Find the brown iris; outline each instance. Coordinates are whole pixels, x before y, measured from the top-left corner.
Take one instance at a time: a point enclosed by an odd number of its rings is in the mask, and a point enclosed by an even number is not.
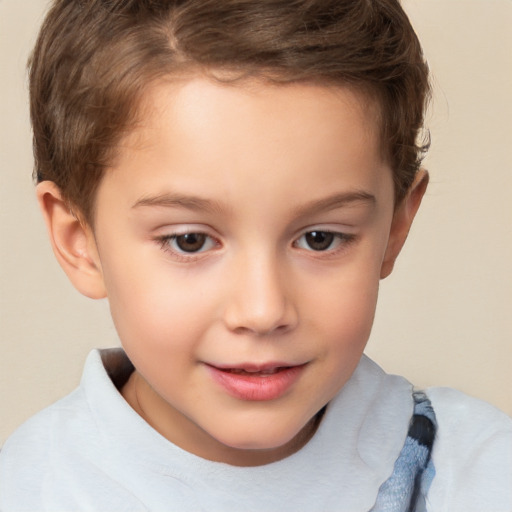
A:
[[[316,251],[323,251],[328,249],[331,245],[334,239],[334,234],[330,232],[322,231],[313,231],[306,233],[305,238],[307,243],[310,248]]]
[[[176,236],[176,244],[179,248],[181,250],[185,252],[196,252],[202,249],[205,243],[206,239],[206,235],[199,233],[187,233],[187,234]]]

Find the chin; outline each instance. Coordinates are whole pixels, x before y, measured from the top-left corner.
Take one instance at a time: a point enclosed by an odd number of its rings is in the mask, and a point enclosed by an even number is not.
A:
[[[304,433],[309,422],[304,425],[292,425],[286,424],[281,426],[275,422],[266,421],[263,425],[253,422],[250,426],[239,425],[239,427],[228,432],[224,430],[217,440],[228,448],[244,451],[263,451],[282,450],[287,451],[288,446],[293,451],[296,446],[301,444],[302,439],[309,438],[308,433]],[[311,429],[307,429],[309,433]]]
[[[223,444],[229,448],[244,451],[267,451],[281,448],[288,444],[293,438],[275,439],[263,439],[261,437],[254,439],[246,439],[229,440]]]

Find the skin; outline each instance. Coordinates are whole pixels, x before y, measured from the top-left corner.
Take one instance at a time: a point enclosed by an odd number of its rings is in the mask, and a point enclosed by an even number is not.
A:
[[[207,459],[245,466],[269,463],[292,454],[307,442],[316,429],[316,415],[348,381],[359,361],[372,327],[380,279],[388,275],[404,242],[426,186],[426,174],[420,172],[406,199],[395,209],[391,169],[382,158],[375,109],[363,97],[347,89],[304,84],[276,85],[257,82],[226,86],[198,76],[183,82],[163,82],[147,91],[138,128],[120,145],[118,157],[101,182],[96,196],[94,226],[89,226],[70,214],[53,182],[39,184],[38,195],[56,256],[76,288],[90,298],[108,297],[112,316],[124,349],[137,369],[123,389],[123,397],[153,427],[176,445]],[[276,399],[252,400],[233,396],[213,378],[209,367],[275,364],[300,367],[299,376]],[[185,233],[205,234],[204,245],[185,241]]]

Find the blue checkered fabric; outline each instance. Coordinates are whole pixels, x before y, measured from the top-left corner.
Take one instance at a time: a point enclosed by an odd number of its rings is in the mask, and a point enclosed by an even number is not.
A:
[[[380,487],[376,503],[370,512],[426,512],[426,496],[435,473],[431,457],[437,426],[434,410],[427,396],[421,392],[413,392],[414,410],[410,423],[407,438],[400,454],[394,465],[394,470],[390,478]]]

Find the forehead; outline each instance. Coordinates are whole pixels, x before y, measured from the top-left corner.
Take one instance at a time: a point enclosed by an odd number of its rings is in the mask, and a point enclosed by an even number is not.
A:
[[[136,121],[122,141],[121,148],[141,149],[147,145],[169,121],[172,116],[178,128],[191,130],[198,135],[216,115],[217,126],[220,120],[224,126],[234,122],[250,125],[267,120],[271,125],[277,122],[299,128],[303,122],[304,132],[314,124],[325,125],[327,117],[332,122],[342,124],[344,120],[336,115],[342,110],[358,120],[358,128],[364,130],[366,142],[380,143],[381,121],[380,106],[374,95],[369,91],[350,86],[305,82],[277,82],[264,78],[234,78],[226,73],[203,76],[192,72],[159,80],[148,86],[138,102]],[[218,119],[218,111],[222,111],[222,118]]]
[[[148,89],[141,104],[137,126],[120,144],[116,161],[105,177],[106,181],[117,179],[116,189],[130,195],[127,201],[135,202],[145,195],[157,195],[177,188],[186,193],[216,194],[226,199],[237,195],[239,205],[254,199],[256,190],[270,197],[287,188],[299,197],[302,193],[305,199],[313,188],[319,197],[327,195],[335,184],[347,190],[378,190],[386,164],[381,157],[378,124],[378,113],[374,103],[361,93],[350,88],[304,83],[276,84],[253,79],[228,84],[202,77],[194,77],[181,80],[163,80]]]

